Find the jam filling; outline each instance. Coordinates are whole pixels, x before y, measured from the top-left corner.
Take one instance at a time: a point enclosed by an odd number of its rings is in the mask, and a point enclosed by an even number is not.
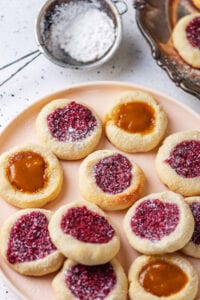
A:
[[[15,222],[11,230],[9,237],[7,252],[7,259],[11,264],[27,262],[33,261],[44,258],[56,250],[56,248],[51,241],[48,230],[48,220],[44,214],[37,211],[35,211],[22,216]]]
[[[84,242],[93,243],[108,243],[113,237],[115,232],[113,228],[104,217],[94,212],[89,210],[84,206],[80,207],[75,207],[68,210],[66,214],[62,216],[61,223],[61,227],[64,233],[69,234],[80,241]]]
[[[132,178],[132,164],[127,158],[120,154],[116,154],[108,157],[104,158],[98,162],[95,166],[93,170],[96,183],[101,190],[106,193],[113,194],[117,194],[122,192],[130,186]]]
[[[47,116],[48,127],[53,137],[59,141],[63,142],[68,141],[73,142],[82,140],[90,136],[97,126],[97,121],[90,110],[86,107],[73,101],[66,106],[62,108],[58,108]]]
[[[14,154],[9,160],[9,163],[7,169],[7,175],[8,179],[12,186],[19,190],[23,192],[33,193],[37,192],[43,188],[44,188],[45,184],[48,179],[47,172],[47,165],[41,155],[37,153],[30,151],[25,151]]]
[[[123,103],[117,107],[115,111],[112,114],[112,119],[117,127],[129,133],[137,133],[144,134],[144,135],[149,133],[153,130],[155,123],[155,112],[153,108],[149,104],[141,102],[137,101],[139,102],[133,102]]]
[[[188,281],[186,274],[181,270],[179,266],[162,260],[154,260],[156,261],[151,261],[143,267],[139,275],[139,281],[141,285],[147,292],[159,297],[167,297],[171,295],[175,294],[182,290]]]
[[[111,264],[107,262],[106,264],[94,266],[87,266],[79,264],[72,267],[66,272],[65,281],[66,284],[72,293],[77,299],[84,300],[91,300],[96,299],[101,300],[105,299],[116,284],[117,280],[115,272]]]
[[[197,244],[195,245],[200,245],[200,203],[198,202],[194,202],[189,205],[193,215],[195,222],[195,226],[193,234],[191,239],[193,243]]]
[[[200,176],[200,141],[194,140],[187,140],[189,141],[184,141],[176,145],[171,152],[169,158],[164,161],[168,163],[175,172],[179,175],[186,178],[192,178]]]
[[[139,205],[136,209],[134,214],[131,219],[131,226],[132,230],[135,234],[141,238],[149,239],[152,242],[161,240],[164,237],[170,235],[175,229],[178,224],[179,220],[179,210],[177,204],[167,203],[162,202],[158,198],[153,200],[146,200]]]
[[[195,17],[188,25],[186,28],[186,35],[188,40],[192,46],[197,48],[200,49],[200,17]]]

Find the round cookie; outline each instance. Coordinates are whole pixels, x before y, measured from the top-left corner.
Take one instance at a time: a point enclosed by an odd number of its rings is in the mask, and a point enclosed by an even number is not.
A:
[[[184,196],[193,196],[200,195],[200,135],[200,131],[195,130],[191,131],[186,131],[178,132],[169,136],[164,140],[163,145],[159,149],[156,158],[155,164],[157,173],[160,179],[164,184],[168,186],[170,190],[181,194]]]
[[[83,265],[69,259],[65,263],[63,269],[57,274],[52,283],[52,284],[57,300],[74,300],[79,299],[86,300],[91,299],[120,300],[126,300],[128,291],[128,281],[125,274],[123,269],[119,262],[114,258],[109,262],[105,264],[93,266],[89,266]]]
[[[59,208],[54,214],[49,224],[49,230],[52,241],[56,246],[65,256],[82,264],[89,265],[95,265],[107,263],[109,261],[118,253],[120,246],[120,241],[117,233],[106,214],[94,204],[84,201],[78,201],[76,202],[70,203]]]
[[[137,90],[124,93],[115,101],[115,104],[105,118],[105,133],[110,142],[119,149],[128,153],[143,152],[149,151],[157,146],[163,137],[165,133],[167,125],[167,118],[166,114],[159,104],[156,101],[152,95],[146,92]]]
[[[192,0],[192,1],[196,8],[197,7],[199,10],[200,8],[200,0]]]
[[[38,116],[36,122],[36,128],[38,136],[42,144],[51,149],[54,154],[61,159],[68,160],[77,160],[86,156],[95,149],[100,140],[102,132],[102,127],[100,119],[92,108],[82,103],[66,99],[58,99],[49,103],[43,107]]]
[[[138,251],[142,253],[151,255],[169,253],[173,252],[184,247],[191,237],[194,229],[194,220],[192,214],[188,205],[184,202],[184,198],[180,195],[168,191],[166,192],[151,194],[139,200],[129,209],[124,218],[124,230],[130,245]]]
[[[198,275],[196,271],[189,261],[178,255],[174,255],[152,256],[146,256],[144,255],[137,257],[130,267],[128,276],[130,284],[129,289],[129,295],[131,300],[193,300],[197,294],[198,286]]]
[[[177,51],[184,61],[190,65],[195,68],[200,68],[200,34],[199,30],[200,26],[200,13],[195,13],[184,16],[177,23],[173,30],[172,34],[172,38],[174,46]]]
[[[19,211],[8,218],[1,227],[0,236],[1,243],[0,244],[0,250],[1,254],[10,267],[21,274],[35,276],[39,276],[54,272],[60,268],[64,260],[64,256],[56,249],[50,238],[48,228],[48,224],[52,214],[50,211],[42,209],[25,209]]]
[[[185,198],[186,203],[188,203],[193,215],[195,223],[195,226],[193,234],[190,241],[185,245],[183,249],[181,249],[184,254],[197,258],[200,258],[200,196],[198,197],[191,197]]]
[[[99,150],[87,156],[80,165],[79,172],[79,188],[82,195],[86,200],[95,203],[103,209],[112,211],[124,209],[132,205],[140,196],[144,185],[145,177],[143,172],[141,169],[133,160],[118,152],[110,150]]]
[[[9,203],[17,207],[22,208],[41,207],[56,198],[60,192],[63,180],[63,172],[60,164],[55,155],[46,148],[35,144],[24,144],[26,145],[17,146],[0,155],[0,195]]]

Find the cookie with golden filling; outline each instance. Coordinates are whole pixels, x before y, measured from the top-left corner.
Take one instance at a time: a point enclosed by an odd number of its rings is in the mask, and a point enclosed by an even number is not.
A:
[[[140,196],[144,185],[145,175],[139,166],[130,158],[118,152],[110,150],[101,150],[94,152],[86,157],[81,164],[79,170],[79,188],[82,195],[86,200],[95,203],[103,209],[112,211],[124,209],[132,205]]]
[[[59,99],[52,101],[43,107],[38,116],[36,122],[36,128],[38,136],[42,144],[49,148],[58,158],[66,160],[77,160],[86,156],[94,150],[98,144],[100,140],[102,132],[102,126],[99,117],[93,109],[85,104],[66,99]]]
[[[159,149],[156,157],[155,164],[157,173],[160,179],[164,184],[168,186],[170,190],[181,194],[184,196],[196,196],[200,195],[200,155],[199,157],[200,149],[200,131],[196,130],[191,130],[189,131],[184,131],[175,133],[167,137]]]
[[[197,7],[199,10],[200,8],[200,0],[192,0],[192,1],[196,8]]]
[[[0,252],[7,264],[16,271],[24,275],[39,276],[54,272],[60,268],[64,260],[64,256],[60,253],[52,242],[49,235],[48,226],[52,214],[50,211],[42,209],[24,209],[10,216],[3,224],[0,231]]]
[[[129,295],[131,300],[191,300],[195,299],[197,293],[198,287],[198,275],[196,271],[189,261],[179,255],[171,254],[172,255],[154,256],[147,256],[143,255],[136,258],[136,259],[132,264],[129,270],[128,278],[130,283],[129,288]]]
[[[80,299],[84,300],[93,299],[118,300],[126,300],[128,291],[128,281],[124,271],[118,260],[114,258],[111,261],[104,264],[93,266],[88,266],[80,264],[72,260],[68,259],[65,263],[63,269],[57,274],[52,283],[52,286],[54,290],[57,300],[73,300]]]
[[[183,196],[167,191],[166,192],[150,194],[139,200],[129,209],[124,218],[124,230],[127,238],[131,246],[142,253],[151,255],[169,253],[173,252],[184,247],[191,237],[194,229],[194,220],[189,207],[185,202]]]
[[[136,90],[134,91],[129,91],[121,95],[115,102],[116,103],[108,113],[105,118],[105,133],[110,142],[119,149],[128,153],[143,152],[149,151],[157,146],[162,139],[165,133],[167,125],[167,118],[166,114],[159,104],[156,101],[152,95],[146,92]]]
[[[172,34],[172,38],[174,46],[177,51],[184,61],[190,65],[195,68],[200,68],[200,36],[199,32],[200,22],[200,13],[195,13],[184,16],[177,23],[173,30]]]
[[[55,155],[46,148],[35,144],[26,144],[24,145],[14,147],[0,156],[0,194],[4,200],[13,205],[20,208],[42,207],[47,203],[55,199],[60,192],[63,180],[63,172],[60,164]]]
[[[49,224],[49,230],[52,241],[56,246],[65,256],[82,264],[89,265],[94,265],[103,264],[109,261],[118,253],[120,246],[120,241],[117,232],[104,212],[94,204],[84,201],[78,201],[76,202],[70,203],[59,208],[54,214]]]
[[[193,234],[190,241],[185,245],[183,249],[181,249],[184,254],[188,255],[193,257],[200,258],[200,196],[196,197],[191,197],[185,198],[186,203],[188,203],[193,215],[195,223]]]

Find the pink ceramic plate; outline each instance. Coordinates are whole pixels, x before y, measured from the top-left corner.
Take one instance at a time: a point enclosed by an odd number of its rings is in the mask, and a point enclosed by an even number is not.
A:
[[[154,94],[157,100],[163,107],[167,113],[169,118],[169,125],[167,134],[183,130],[199,129],[200,125],[200,116],[185,106],[166,96],[151,90],[129,84],[116,82],[99,82],[97,83],[79,85],[54,94],[40,100],[21,113],[18,117],[13,120],[0,136],[0,153],[1,153],[16,145],[26,142],[38,142],[35,130],[35,120],[40,110],[45,104],[54,99],[66,97],[70,99],[83,101],[93,107],[98,113],[102,120],[112,102],[112,100],[122,92],[129,90],[140,89]],[[0,263],[2,272],[16,292],[22,299],[31,300],[45,299],[52,300],[56,300],[51,286],[51,281],[55,274],[37,278],[19,275],[7,266],[0,256]],[[61,205],[76,200],[80,200],[81,196],[78,189],[78,184],[77,175],[80,161],[76,162],[62,161],[65,177],[62,191],[58,199],[45,207],[54,211]],[[159,180],[155,172],[154,161],[156,150],[145,154],[137,154],[131,155],[137,163],[141,166],[145,173],[147,178],[143,194],[144,195],[154,192],[160,192],[167,189]],[[121,263],[127,272],[130,265],[138,253],[131,248],[125,238],[122,228],[122,221],[125,211],[115,213],[109,213],[115,224],[118,227],[121,238],[121,249],[118,257]],[[8,204],[2,199],[0,199],[0,226],[9,215],[18,210]],[[103,136],[99,145],[98,149],[114,149],[104,136]],[[196,259],[189,259],[197,267],[200,276],[200,262]],[[200,299],[200,291],[197,298]]]

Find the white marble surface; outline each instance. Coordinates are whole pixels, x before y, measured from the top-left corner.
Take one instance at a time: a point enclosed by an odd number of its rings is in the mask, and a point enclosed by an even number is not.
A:
[[[129,10],[122,18],[124,27],[121,47],[112,60],[96,70],[92,71],[83,72],[64,69],[53,64],[41,55],[25,69],[15,77],[0,88],[0,130],[3,130],[10,120],[33,102],[46,95],[74,84],[85,82],[108,80],[126,81],[148,87],[164,93],[191,107],[191,108],[200,113],[200,104],[199,100],[178,88],[170,80],[165,72],[157,66],[151,55],[150,50],[140,33],[136,25],[135,18],[135,14],[131,0],[126,0],[129,6]],[[37,48],[36,45],[33,31],[35,19],[39,9],[45,0],[8,0],[0,0],[0,66],[1,66]],[[0,276],[0,300],[19,300],[8,287]],[[21,66],[21,62],[19,64],[0,72],[0,82],[4,79],[17,68]]]

